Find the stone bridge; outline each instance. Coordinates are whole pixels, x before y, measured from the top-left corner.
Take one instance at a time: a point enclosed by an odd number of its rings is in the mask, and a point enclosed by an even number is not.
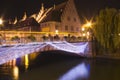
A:
[[[91,50],[91,46],[89,42],[73,43],[69,43],[65,41],[56,41],[54,42],[35,42],[24,44],[18,44],[10,46],[0,46],[0,64],[6,63],[7,61],[11,60],[24,56],[24,55],[33,53],[38,52],[48,51],[59,50],[69,52],[71,54],[77,54],[79,56],[87,57],[91,57],[92,55]]]

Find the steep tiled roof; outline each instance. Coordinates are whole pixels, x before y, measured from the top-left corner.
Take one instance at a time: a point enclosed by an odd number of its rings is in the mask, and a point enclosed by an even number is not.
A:
[[[15,25],[23,27],[26,26],[39,26],[39,22],[38,24],[37,21],[33,18],[27,18],[26,20],[19,22]]]

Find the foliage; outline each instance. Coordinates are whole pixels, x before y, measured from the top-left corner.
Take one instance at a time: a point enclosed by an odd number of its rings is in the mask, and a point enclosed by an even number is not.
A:
[[[15,36],[10,39],[13,41],[17,41],[21,39],[17,36]]]
[[[109,50],[113,51],[118,48],[118,47],[120,44],[120,36],[118,35],[120,31],[120,11],[119,13],[116,9],[112,8],[108,8],[104,9],[100,11],[98,16],[96,16],[96,23],[94,27],[94,31],[93,29],[95,37],[99,43],[105,50]]]
[[[34,41],[37,39],[32,35],[31,35],[27,37],[29,40]]]
[[[49,39],[48,38],[48,37],[44,35],[43,34],[42,38],[44,41]]]

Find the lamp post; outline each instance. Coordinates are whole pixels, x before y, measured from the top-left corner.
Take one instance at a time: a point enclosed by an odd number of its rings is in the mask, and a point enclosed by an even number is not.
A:
[[[84,27],[88,29],[86,29],[87,31],[88,41],[91,40],[89,41],[93,40],[93,36],[92,27],[92,22],[91,21],[87,21],[86,25],[85,23],[84,26]]]
[[[88,40],[91,41],[90,43],[92,56],[95,57],[96,56],[95,43],[96,45],[94,36],[93,27],[92,29],[93,23],[91,21],[87,21],[87,24],[86,22],[85,27],[87,27],[88,31],[89,32],[87,32],[90,39]]]

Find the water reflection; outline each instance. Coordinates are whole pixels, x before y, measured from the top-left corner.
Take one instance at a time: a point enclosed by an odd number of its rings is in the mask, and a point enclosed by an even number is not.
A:
[[[80,64],[70,70],[61,77],[60,76],[59,80],[77,80],[77,79],[81,80],[85,79],[83,80],[87,80],[89,76],[90,69],[90,65],[89,64],[85,64],[84,62]]]
[[[25,58],[25,68],[27,71],[29,64],[28,53],[27,55],[26,53]]]
[[[12,73],[13,71],[13,76],[14,80],[19,80],[19,68],[17,66],[13,66],[13,70]]]
[[[11,60],[5,64],[1,65],[0,68],[0,76],[1,74],[0,80],[2,79],[3,80],[19,80],[19,69],[17,65],[16,67],[16,59],[12,59],[14,60]],[[4,77],[3,78],[3,76],[4,76]]]
[[[29,67],[30,62],[31,62],[36,58],[37,54],[36,53],[32,53],[32,54],[27,55],[29,54],[27,54],[24,56],[23,57],[11,60],[2,65],[0,65],[0,80],[2,79],[3,80],[19,80],[19,79],[20,71],[19,73],[20,69],[20,66],[22,66],[22,70],[25,71],[27,71]]]

